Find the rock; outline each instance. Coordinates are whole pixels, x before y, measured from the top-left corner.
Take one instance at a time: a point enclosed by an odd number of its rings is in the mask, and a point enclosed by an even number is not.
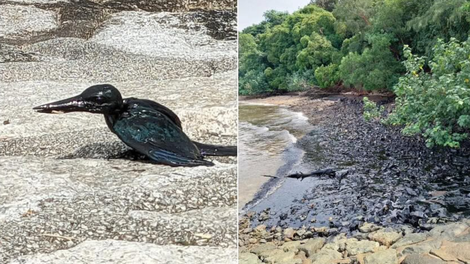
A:
[[[0,63],[11,62],[29,62],[38,61],[39,59],[37,55],[33,53],[24,51],[18,47],[12,45],[2,44],[0,42]],[[8,119],[3,121],[3,125],[8,125],[11,123]]]
[[[346,242],[349,240],[345,237],[347,236],[343,233],[333,238],[330,242],[325,245],[324,244],[324,248],[332,249],[343,252],[342,251],[346,250]]]
[[[258,218],[258,221],[263,222],[270,219],[270,217],[268,213],[267,212],[264,212],[260,213],[260,214]]]
[[[339,230],[336,228],[330,228],[328,231],[328,236],[335,236],[339,234]]]
[[[401,232],[391,231],[386,231],[382,229],[373,233],[370,233],[368,237],[372,240],[378,242],[383,245],[387,247],[391,246],[394,243],[399,240],[402,236]]]
[[[254,230],[257,232],[262,232],[266,231],[266,226],[264,225],[261,225],[257,226]]]
[[[367,240],[368,238],[369,233],[367,233],[357,232],[357,233],[353,235],[353,237],[359,240]]]
[[[446,261],[455,261],[457,262],[459,260],[465,262],[470,262],[470,242],[452,242],[444,240],[440,248],[435,250],[430,251],[431,255],[432,255],[436,256]]]
[[[268,232],[266,230],[266,226],[264,225],[260,225],[258,226],[254,229],[255,233],[254,235],[261,240],[266,240],[264,239],[268,236]]]
[[[306,253],[307,257],[309,257],[316,253],[316,252],[322,248],[325,243],[325,239],[323,238],[314,238],[306,241],[305,244],[300,245],[298,248],[298,249],[303,251]]]
[[[164,246],[145,243],[108,240],[97,241],[89,240],[82,243],[72,248],[58,251],[50,253],[22,256],[9,263],[14,264],[43,264],[82,263],[163,263],[171,259],[173,263],[237,263],[237,254],[235,248],[207,248],[195,246],[176,246],[170,245]]]
[[[249,253],[245,252],[246,253],[240,253],[239,256],[238,263],[241,264],[262,264],[262,261],[254,254],[253,253]]]
[[[341,170],[335,172],[335,177],[340,179],[344,177],[348,174],[349,174],[350,170],[348,169],[345,169]]]
[[[406,235],[393,244],[391,247],[395,249],[396,248],[405,246],[418,243],[419,242],[426,240],[426,238],[429,236],[425,233],[412,233],[407,235]]]
[[[58,24],[56,20],[57,15],[52,11],[44,10],[33,6],[11,5],[6,4],[1,6],[0,11],[0,37],[15,39],[20,39],[29,38],[31,33],[43,32],[52,30],[58,27]]]
[[[364,254],[356,254],[358,255],[351,257],[354,258],[356,261],[357,262],[353,264],[359,263],[357,264],[364,264],[364,260],[365,256],[366,256],[371,253],[366,253]]]
[[[408,255],[401,264],[445,264],[446,262],[438,258],[432,256],[428,254],[410,254],[412,255]]]
[[[284,237],[291,240],[293,239],[295,234],[296,234],[295,230],[292,228],[288,228],[283,231]]]
[[[376,225],[371,223],[365,222],[361,227],[360,225],[359,230],[364,233],[368,233],[379,230],[380,228],[380,227]]]
[[[296,254],[295,258],[298,259],[302,260],[302,264],[304,264],[304,262],[308,260],[308,259],[305,252],[304,251],[300,251]]]
[[[0,112],[3,119],[11,122],[0,129],[0,167],[9,174],[0,174],[0,263],[20,262],[25,258],[36,264],[36,259],[60,259],[52,263],[69,263],[69,255],[77,253],[84,263],[93,263],[85,253],[73,251],[83,245],[82,241],[105,241],[112,240],[144,244],[114,245],[130,253],[122,259],[141,254],[143,259],[135,258],[127,263],[146,263],[145,257],[153,258],[153,252],[168,250],[169,254],[160,254],[168,260],[171,255],[188,263],[206,263],[213,252],[219,252],[222,257],[218,261],[235,263],[224,256],[226,251],[236,251],[237,223],[237,174],[235,157],[210,158],[216,165],[212,167],[176,168],[141,162],[124,155],[128,149],[107,127],[101,115],[74,113],[60,116],[33,113],[33,106],[81,93],[88,86],[106,81],[116,86],[124,97],[135,97],[155,100],[175,111],[182,121],[184,130],[191,139],[214,144],[227,145],[236,144],[237,126],[236,63],[236,40],[217,40],[209,36],[205,26],[197,22],[199,13],[175,13],[153,14],[149,12],[119,12],[125,5],[108,10],[89,1],[79,2],[28,5],[42,0],[13,0],[25,3],[14,6],[11,1],[0,3],[0,91],[1,95]],[[165,27],[163,35],[171,35],[172,25],[179,39],[182,51],[190,49],[194,56],[187,59],[180,56],[171,57],[179,48],[176,42],[163,44],[167,49],[158,54],[150,55],[148,47],[151,31]],[[97,254],[103,259],[122,256],[106,243],[95,243],[89,254]],[[117,33],[115,41],[106,34],[120,32],[121,25],[122,32],[135,36],[142,30],[144,42],[135,47],[125,45],[126,36]],[[240,244],[247,246],[250,236],[246,235]],[[194,258],[195,250],[204,255],[199,259]],[[123,24],[109,25],[108,18]],[[158,17],[168,19],[167,28],[164,21],[157,21]],[[187,30],[189,39],[180,39]],[[189,246],[172,249],[175,244]],[[165,262],[156,256],[153,262]],[[119,21],[128,16],[130,21]],[[214,50],[205,56],[204,51]],[[197,97],[198,104],[192,104]]]
[[[351,238],[353,239],[348,239],[346,242],[346,249],[348,253],[349,256],[353,256],[362,253],[367,253],[374,252],[377,248],[381,245],[377,242],[365,240],[359,241],[357,239]]]
[[[328,228],[326,227],[317,227],[319,228],[315,228],[314,231],[319,234],[323,235],[327,235],[328,233]]]
[[[301,238],[304,238],[306,233],[307,233],[307,229],[304,227],[301,228],[297,230],[296,231],[296,235]]]
[[[463,223],[453,223],[449,224],[440,226],[437,226],[430,231],[429,233],[431,236],[445,238],[443,239],[451,240],[455,238],[457,236],[463,233],[467,230],[469,226],[467,224]]]
[[[307,231],[303,234],[303,238],[312,238],[313,237],[313,233],[311,231]]]
[[[211,0],[205,1],[191,0],[187,1],[183,0],[177,0],[169,2],[151,2],[147,3],[132,1],[128,1],[124,2],[117,0],[91,0],[91,2],[106,6],[117,8],[136,9],[142,9],[146,11],[158,12],[165,11],[181,12],[185,12],[189,10],[209,10],[213,11],[224,10],[231,10],[236,9],[236,1],[231,0],[219,1]],[[224,31],[224,29],[222,28],[219,30]]]
[[[206,34],[200,34],[207,31],[203,25],[199,25],[189,26],[185,19],[191,20],[191,18],[163,12],[159,13],[135,12],[134,11],[116,13],[101,26],[101,30],[90,39],[90,41],[96,43],[117,49],[129,51],[133,53],[153,56],[157,55],[163,58],[179,58],[187,60],[210,60],[222,63],[225,61],[235,60],[237,55],[237,51],[232,42],[228,42],[223,40],[217,40]],[[139,28],[138,32],[134,28]]]
[[[387,250],[379,251],[375,253],[365,256],[364,260],[364,264],[398,264],[398,261],[396,251],[393,249],[389,249]]]
[[[250,250],[250,252],[260,256],[263,252],[270,251],[271,251],[278,248],[276,246],[274,243],[270,242],[267,243],[258,245],[257,245]]]
[[[287,252],[294,252],[296,254],[298,253],[300,248],[299,248],[303,242],[304,241],[289,241],[291,242],[287,242],[282,245],[282,249]]]
[[[262,256],[263,260],[265,263],[276,264],[302,264],[303,261],[301,259],[295,258],[295,253],[293,252],[285,252],[284,250],[280,249],[276,249],[268,252],[270,253]]]
[[[442,242],[441,240],[431,238],[431,239],[404,247],[399,253],[400,256],[407,255],[415,253],[428,253],[432,250],[438,249],[441,246]]]
[[[312,264],[326,264],[331,263],[334,261],[332,260],[337,260],[342,258],[342,254],[337,251],[329,249],[323,249],[318,252],[310,256],[309,258],[312,262]]]
[[[466,230],[459,234],[455,236],[452,240],[454,242],[470,242],[470,228],[467,228]]]
[[[252,232],[254,230],[251,228],[246,228],[241,232],[244,234],[248,234]]]

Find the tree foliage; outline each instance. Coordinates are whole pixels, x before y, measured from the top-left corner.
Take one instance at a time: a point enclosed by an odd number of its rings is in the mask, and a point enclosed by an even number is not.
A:
[[[338,0],[311,0],[310,3],[310,4],[314,4],[328,11],[333,11],[335,6],[338,2]]]
[[[331,87],[339,83],[340,81],[340,77],[338,67],[338,65],[333,63],[326,66],[321,66],[316,69],[314,73],[315,76],[319,86],[322,88],[326,88]]]
[[[365,48],[362,54],[354,53],[350,53],[343,58],[339,67],[340,76],[346,86],[362,87],[366,90],[373,90],[381,87],[391,89],[396,82],[402,69],[400,63],[394,58],[392,52],[389,50],[391,39],[389,35],[379,34],[381,35],[371,35],[367,37],[371,46],[370,48]]]
[[[274,10],[269,10],[264,13],[264,21],[263,21],[259,24],[253,25],[246,28],[243,31],[244,34],[250,34],[254,36],[264,33],[267,29],[280,24],[284,21],[288,14],[287,12],[282,12]]]
[[[316,85],[324,88],[345,86],[360,90],[387,90],[396,93],[396,107],[385,121],[390,124],[402,125],[406,134],[423,134],[429,146],[439,145],[457,148],[470,132],[470,40],[468,40],[470,27],[470,2],[466,0],[312,0],[310,4],[291,14],[274,11],[266,12],[264,22],[247,28],[240,35],[239,76],[240,94],[276,93],[303,89]],[[382,110],[366,99],[365,117],[369,120],[378,119]]]
[[[317,85],[324,88],[341,84],[357,89],[374,90],[392,90],[398,79],[406,72],[402,62],[406,60],[403,51],[404,46],[408,45],[414,54],[432,59],[434,51],[432,47],[437,43],[437,38],[447,42],[452,38],[462,41],[467,39],[470,26],[470,3],[466,0],[312,0],[310,4],[291,14],[273,10],[266,12],[264,21],[243,30],[240,35],[240,78],[240,93],[246,94],[261,93],[276,93],[301,89]],[[429,64],[425,62],[423,68],[429,72]],[[249,42],[244,34],[252,35]]]
[[[258,46],[256,42],[254,37],[250,34],[240,34],[239,37],[239,93],[243,95],[263,93],[267,92],[271,92],[270,87],[267,82],[266,77],[263,73],[265,67],[263,54],[258,50]]]
[[[334,16],[339,20],[344,22],[347,26],[347,30],[348,34],[352,35],[359,34],[363,34],[369,30],[372,26],[373,18],[379,7],[379,0],[343,0],[338,3],[333,11]]]
[[[424,57],[413,55],[409,47],[405,47],[405,57],[408,59],[404,62],[407,72],[399,81],[395,88],[395,92],[397,96],[395,109],[388,119],[388,123],[404,126],[403,132],[410,135],[422,133],[426,139],[429,146],[439,145],[453,147],[459,147],[459,142],[468,137],[468,132],[470,128],[470,39],[462,43],[453,38],[447,43],[440,39],[432,50],[434,55],[429,64],[432,73],[422,71],[426,61]]]
[[[384,111],[384,106],[382,106],[378,107],[376,103],[372,101],[367,97],[363,97],[363,117],[365,121],[369,121],[376,120],[380,119],[381,116]]]
[[[240,78],[239,87],[241,94],[250,94],[264,92],[277,92],[299,90],[316,84],[315,69],[323,65],[328,65],[335,59],[339,61],[342,56],[338,53],[344,38],[336,30],[336,20],[331,13],[315,5],[308,5],[290,15],[274,11],[270,11],[265,14],[265,21],[244,30],[240,35],[240,50],[239,61],[240,67],[239,74]]]

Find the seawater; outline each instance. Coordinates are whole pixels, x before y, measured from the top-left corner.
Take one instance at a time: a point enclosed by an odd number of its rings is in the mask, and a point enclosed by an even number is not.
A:
[[[239,109],[239,209],[242,210],[246,205],[253,206],[257,201],[261,200],[271,192],[276,189],[275,183],[271,180],[269,188],[266,186],[270,178],[262,175],[269,175],[274,176],[289,172],[295,164],[299,162],[304,154],[303,150],[296,146],[297,141],[313,129],[306,116],[301,113],[293,111],[287,107],[275,105],[245,103],[247,102],[240,102]]]

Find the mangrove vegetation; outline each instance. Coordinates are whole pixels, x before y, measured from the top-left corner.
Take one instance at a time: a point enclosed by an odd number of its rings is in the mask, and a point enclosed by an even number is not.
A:
[[[239,36],[239,91],[240,95],[276,94],[307,89],[313,87],[324,89],[352,89],[365,92],[374,91],[392,93],[396,96],[396,106],[383,122],[404,126],[403,132],[410,135],[420,134],[425,137],[429,146],[438,145],[458,148],[461,142],[467,138],[470,125],[470,43],[468,36],[470,25],[470,3],[466,0],[317,0],[291,14],[272,10],[265,13],[264,21],[244,29]]]

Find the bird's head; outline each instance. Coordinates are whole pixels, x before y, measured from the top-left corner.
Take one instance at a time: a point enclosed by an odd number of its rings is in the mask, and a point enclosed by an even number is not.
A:
[[[88,88],[79,95],[69,98],[38,106],[33,108],[35,111],[42,113],[56,113],[79,112],[84,112],[108,114],[112,113],[122,106],[122,97],[119,91],[114,86],[107,84],[102,84],[100,85],[95,85]]]

